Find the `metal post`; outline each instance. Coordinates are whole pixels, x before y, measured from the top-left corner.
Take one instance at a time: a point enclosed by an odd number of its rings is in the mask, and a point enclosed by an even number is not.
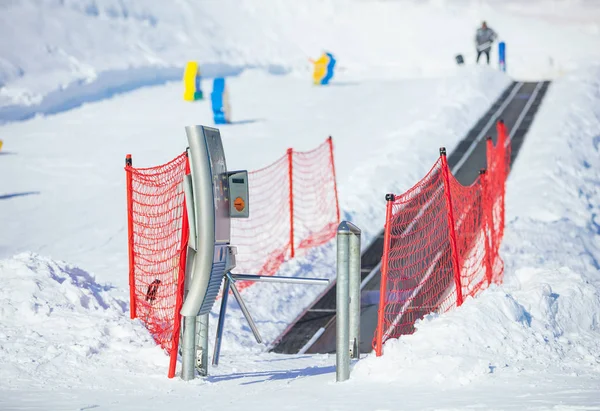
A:
[[[337,234],[337,272],[336,295],[336,381],[344,381],[349,378],[350,370],[350,352],[352,351],[354,357],[358,351],[358,342],[360,330],[359,318],[360,312],[360,229],[344,220],[338,227]],[[351,298],[350,289],[350,273],[357,277],[353,281],[353,293]],[[350,335],[350,321],[352,321],[353,337],[351,342]],[[352,316],[351,314],[350,299],[354,300]]]
[[[242,298],[234,283],[235,282],[231,282],[230,287],[241,309],[243,314],[247,321],[253,333],[257,343],[262,344],[262,339],[254,321],[253,320]]]
[[[212,362],[213,366],[217,366],[219,361],[220,351],[222,339],[222,335],[224,326],[226,312],[230,285],[230,276],[226,274],[223,288],[223,292],[220,311],[216,335]]]
[[[361,287],[361,236],[360,231],[357,227],[358,233],[353,232],[349,239],[349,288],[350,304],[349,331],[350,353],[351,358],[356,359],[360,359],[360,335]]]
[[[349,373],[350,359],[348,346],[349,336],[349,280],[348,276],[349,266],[349,232],[340,232],[338,228],[337,239],[337,271],[336,294],[336,381],[346,381],[349,377]]]
[[[209,317],[209,313],[196,317],[198,333],[198,340],[196,344],[196,366],[201,376],[208,376],[208,337]]]
[[[329,279],[307,278],[284,277],[282,276],[269,276],[246,274],[242,274],[230,273],[231,279],[238,281],[270,282],[275,283],[289,283],[306,284],[325,285],[329,284]]]
[[[184,316],[184,328],[182,346],[182,371],[181,378],[186,381],[192,380],[195,377],[194,362],[195,328],[196,318],[195,316]]]

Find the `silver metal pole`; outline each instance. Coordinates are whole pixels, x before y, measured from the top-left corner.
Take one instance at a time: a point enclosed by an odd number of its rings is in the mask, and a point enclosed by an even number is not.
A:
[[[195,335],[195,328],[196,316],[184,316],[184,328],[182,346],[182,371],[181,378],[186,381],[191,380],[195,378],[194,357]]]
[[[198,330],[198,340],[196,348],[196,366],[201,376],[208,376],[208,339],[209,317],[209,313],[203,315],[197,316]]]
[[[235,280],[246,281],[265,282],[282,283],[314,284],[321,285],[326,285],[330,282],[328,279],[306,278],[297,278],[278,276],[267,276],[247,274],[239,274],[231,273],[231,277]]]
[[[361,301],[361,245],[361,234],[359,229],[358,233],[354,232],[350,235],[349,242],[349,292],[350,302],[349,331],[350,353],[351,358],[356,359],[360,359],[360,323]]]
[[[230,287],[233,292],[234,296],[236,299],[256,339],[257,343],[262,343],[262,339],[258,330],[244,302],[241,296],[234,283],[232,282]]]
[[[349,240],[350,232],[346,231],[341,231],[338,227],[337,238],[337,272],[336,295],[336,381],[340,382],[349,379],[350,358],[348,345],[349,339],[349,259]]]
[[[226,275],[224,284],[223,288],[223,292],[220,311],[219,316],[214,349],[213,354],[212,365],[217,366],[219,361],[220,351],[224,326],[226,312],[229,292],[230,286],[230,280],[229,275]]]
[[[188,247],[197,250],[196,219],[196,213],[194,207],[193,191],[192,180],[191,175],[185,175],[184,177],[183,184],[185,196],[185,200],[186,208],[189,224],[189,234]]]

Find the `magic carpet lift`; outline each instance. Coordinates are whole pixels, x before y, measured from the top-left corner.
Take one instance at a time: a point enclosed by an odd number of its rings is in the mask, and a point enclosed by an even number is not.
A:
[[[212,363],[218,365],[229,291],[233,293],[258,343],[263,342],[260,334],[235,284],[235,280],[313,284],[328,284],[330,280],[311,278],[298,278],[230,273],[236,265],[236,247],[230,244],[230,218],[249,218],[249,206],[248,175],[247,170],[228,172],[220,133],[218,129],[202,126],[186,126],[186,132],[189,146],[188,153],[191,173],[184,178],[184,189],[190,230],[185,284],[186,292],[181,311],[183,318],[183,335],[181,347],[182,359],[182,380],[190,380],[195,378],[195,368],[203,376],[208,375],[208,323],[209,315],[224,280],[223,290]]]

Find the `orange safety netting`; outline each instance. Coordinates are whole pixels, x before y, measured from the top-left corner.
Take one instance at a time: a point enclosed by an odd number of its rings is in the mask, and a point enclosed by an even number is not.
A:
[[[503,237],[505,224],[505,180],[510,171],[511,151],[510,141],[508,137],[505,124],[501,121],[497,123],[497,133],[498,137],[495,147],[491,139],[487,139],[487,156],[488,172],[487,172],[484,185],[486,190],[487,202],[489,206],[487,210],[491,233],[488,246],[490,249],[490,262],[492,274],[492,281],[502,283],[503,263],[499,255],[499,249],[501,241]]]
[[[321,145],[312,151],[300,152],[289,149],[287,154],[269,166],[249,173],[249,219],[231,219],[231,244],[237,247],[235,272],[265,275],[274,275],[283,262],[300,252],[325,243],[335,237],[339,216],[332,141],[331,136]],[[176,363],[180,324],[180,311],[183,297],[186,257],[189,229],[182,181],[190,169],[185,152],[167,164],[150,168],[133,168],[128,154],[126,162],[128,214],[131,318],[139,318],[149,330],[155,341],[169,353],[171,358],[169,377],[174,377]],[[238,281],[238,290],[250,286],[252,282]]]
[[[131,164],[131,157],[127,156],[126,165],[130,272],[131,318],[139,318],[145,325],[156,342],[169,353],[171,360],[168,377],[174,377],[178,347],[180,324],[180,311],[182,302],[187,248],[189,230],[182,183],[184,176],[189,170],[186,152],[166,164],[150,168],[134,168]]]
[[[487,145],[488,170],[483,170],[477,180],[470,186],[462,186],[451,173],[446,160],[445,150],[428,174],[412,188],[402,195],[389,195],[384,236],[384,252],[382,258],[382,275],[377,329],[373,343],[378,356],[382,354],[382,344],[389,339],[414,332],[414,325],[417,320],[432,312],[440,313],[461,305],[465,297],[474,296],[493,282],[502,282],[503,265],[498,252],[504,229],[504,207],[505,185],[510,163],[510,145],[504,124],[500,122],[498,126],[498,140],[495,147],[489,139]]]
[[[339,212],[333,155],[332,140],[330,136],[325,142],[315,149],[307,152],[300,152],[288,149],[288,153],[268,167],[250,172],[248,176],[249,184],[250,217],[246,219],[231,219],[231,244],[237,247],[236,266],[233,271],[237,273],[267,275],[274,275],[286,260],[295,256],[301,251],[321,245],[334,238],[339,220]],[[239,281],[235,284],[241,289],[248,287],[253,282]]]

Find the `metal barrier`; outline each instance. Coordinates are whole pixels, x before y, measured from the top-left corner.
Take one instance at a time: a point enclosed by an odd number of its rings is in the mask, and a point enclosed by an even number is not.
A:
[[[337,273],[336,296],[336,381],[340,382],[349,379],[350,371],[350,358],[359,359],[360,353],[360,303],[361,263],[360,256],[361,230],[350,222],[343,221],[338,225],[337,236]]]

